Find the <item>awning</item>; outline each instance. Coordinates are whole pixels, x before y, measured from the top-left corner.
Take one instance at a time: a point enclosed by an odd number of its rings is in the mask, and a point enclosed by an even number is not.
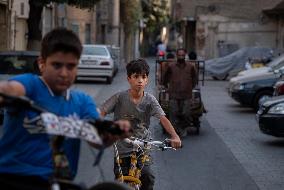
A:
[[[274,7],[270,9],[265,9],[262,11],[266,14],[271,15],[280,15],[284,16],[284,1],[283,1],[279,3]]]

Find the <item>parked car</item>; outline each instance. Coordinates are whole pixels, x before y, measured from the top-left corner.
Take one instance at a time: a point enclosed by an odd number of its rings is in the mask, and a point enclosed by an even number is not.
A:
[[[112,60],[113,58],[114,64],[114,68],[115,74],[117,73],[119,68],[120,62],[120,48],[116,46],[112,46],[108,45],[107,47],[111,55]]]
[[[78,67],[77,80],[93,80],[97,78],[106,78],[106,82],[111,85],[115,72],[115,67],[113,58],[111,56],[110,50],[109,50],[107,45],[97,45],[89,44],[87,45],[83,45],[83,50]]]
[[[283,126],[284,120],[284,95],[280,96],[274,97],[264,102],[260,107],[256,115],[260,130],[264,133],[270,135],[278,137],[284,137],[284,124]]]
[[[274,70],[270,72],[266,73],[262,73],[253,75],[239,77],[238,76],[236,80],[230,81],[228,91],[230,96],[238,102],[244,105],[252,107],[257,111],[260,104],[273,95],[273,91],[274,91],[273,87],[274,85],[280,78],[284,73],[284,67],[283,67],[278,70]]]
[[[32,73],[39,74],[39,70],[38,67],[37,62],[36,62],[39,55],[39,52],[27,51],[3,51],[5,52],[0,52],[0,81],[2,80],[6,80],[18,74],[28,73]],[[3,109],[0,109],[0,124],[2,124],[3,120],[3,116],[4,112]]]
[[[265,73],[269,72],[273,70],[276,70],[284,66],[284,55],[280,55],[282,56],[277,57],[270,62],[265,66],[263,67],[250,69],[239,72],[237,76],[241,76],[250,75],[261,73]]]
[[[236,76],[240,71],[245,70],[245,63],[246,63],[248,59],[254,57],[254,58],[261,57],[261,58],[266,57],[271,57],[272,55],[273,50],[272,48],[264,47],[246,47],[238,50],[226,56],[209,60],[206,61],[205,64],[206,65],[205,70],[207,74],[208,75],[212,76],[213,79],[220,80],[224,80],[230,77]]]
[[[279,96],[284,95],[284,80],[282,80],[284,79],[277,81],[275,85],[274,86],[274,91],[273,95],[275,96]]]

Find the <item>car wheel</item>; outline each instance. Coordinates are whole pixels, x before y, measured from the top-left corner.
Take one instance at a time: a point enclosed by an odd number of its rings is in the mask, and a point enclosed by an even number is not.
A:
[[[229,75],[227,74],[223,76],[213,76],[211,77],[215,80],[226,80],[227,79]]]
[[[254,100],[253,107],[255,111],[258,111],[260,105],[265,101],[271,97],[272,97],[273,93],[273,91],[271,90],[265,90],[258,92],[255,97]]]
[[[107,78],[106,82],[107,84],[111,84],[113,80],[113,77],[107,77],[106,80]]]

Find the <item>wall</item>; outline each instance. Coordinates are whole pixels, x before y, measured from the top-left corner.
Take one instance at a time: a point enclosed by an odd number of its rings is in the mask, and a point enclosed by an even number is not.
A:
[[[179,14],[177,14],[175,19],[182,22],[181,32],[183,35],[185,48],[190,43],[186,37],[191,35],[195,35],[195,50],[197,51],[198,55],[206,59],[217,57],[221,54],[222,48],[227,45],[234,48],[238,47],[239,48],[247,46],[266,46],[274,48],[279,47],[279,44],[283,38],[279,32],[281,33],[281,22],[275,19],[270,18],[262,12],[263,10],[272,8],[282,0],[225,0],[174,0],[175,4],[173,7],[179,8]],[[195,34],[186,26],[191,21],[196,21],[196,29]]]
[[[85,39],[90,39],[88,43],[94,43],[96,39],[96,18],[95,9],[93,10],[83,9],[75,8],[77,7],[66,6],[66,24],[68,28],[73,30],[79,37],[82,43],[87,43],[88,40]],[[87,32],[88,27],[90,30],[90,32]],[[90,34],[90,36],[86,35]]]
[[[258,46],[277,47],[277,29],[278,25],[277,22],[273,21],[272,20],[266,23],[252,22],[245,20],[236,20],[218,16],[206,15],[202,15],[204,16],[199,16],[199,20],[197,22],[197,40],[196,45],[198,54],[206,59],[220,56],[219,48],[221,44],[236,44],[240,48],[250,46]]]

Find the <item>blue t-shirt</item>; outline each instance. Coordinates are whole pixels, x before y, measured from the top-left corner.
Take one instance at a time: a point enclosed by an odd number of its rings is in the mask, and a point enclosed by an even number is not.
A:
[[[3,135],[0,141],[0,173],[8,173],[20,175],[31,176],[29,175],[38,176],[47,179],[52,175],[53,169],[52,152],[50,146],[50,136],[46,134],[30,134],[23,126],[23,122],[29,121],[39,115],[31,110],[6,110],[5,113],[3,127]],[[37,104],[49,111],[61,116],[67,116],[76,114],[79,118],[86,119],[90,118],[97,119],[99,116],[94,102],[91,97],[79,91],[71,90],[64,96],[59,96],[53,95],[49,88],[39,76],[31,74],[22,74],[11,79],[19,82],[24,85],[26,92],[26,96],[33,100]],[[73,177],[76,175],[79,156],[80,140],[68,138],[64,142],[63,147],[70,164]]]

